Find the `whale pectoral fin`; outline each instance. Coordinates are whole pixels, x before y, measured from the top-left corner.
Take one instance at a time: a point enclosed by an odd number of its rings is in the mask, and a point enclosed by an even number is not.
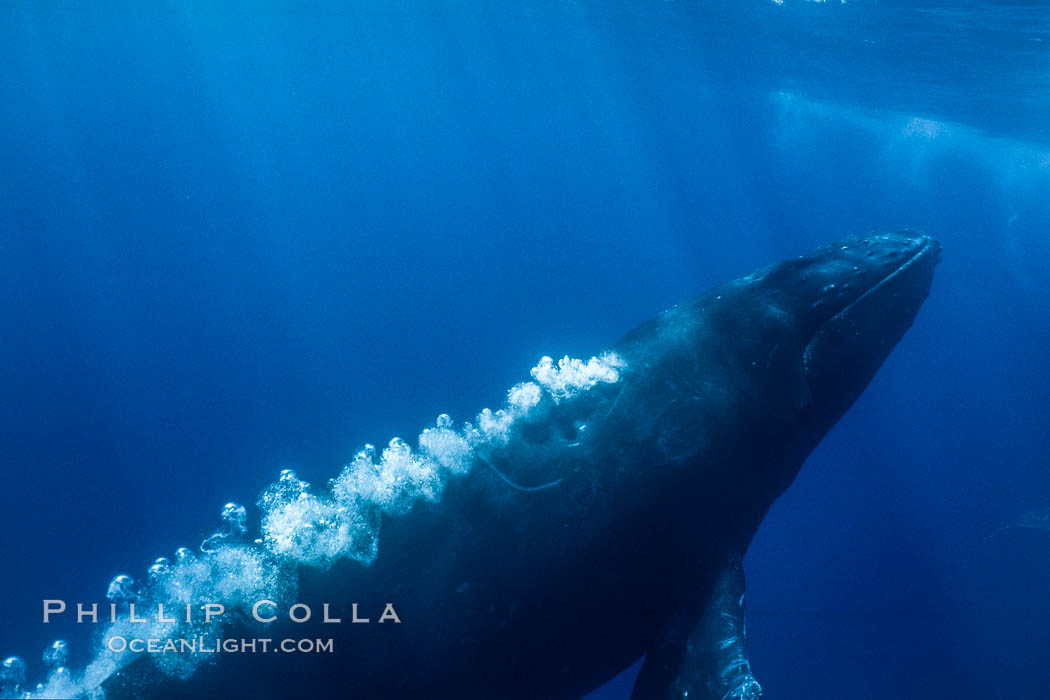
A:
[[[673,698],[695,700],[756,700],[762,696],[761,687],[752,674],[746,648],[744,609],[745,584],[742,564],[733,561],[721,572],[709,597],[676,614],[665,628],[654,647],[648,653],[632,692],[632,700],[663,700]]]

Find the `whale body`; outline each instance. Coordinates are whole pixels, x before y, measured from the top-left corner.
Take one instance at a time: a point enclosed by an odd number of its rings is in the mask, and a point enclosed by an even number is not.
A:
[[[506,440],[477,453],[470,475],[450,480],[441,498],[382,521],[382,544],[371,566],[344,558],[326,569],[302,568],[298,598],[315,612],[308,624],[281,619],[265,627],[265,638],[332,638],[332,653],[224,653],[183,681],[168,677],[140,658],[104,682],[107,697],[193,698],[579,698],[645,655],[634,693],[635,698],[759,698],[762,692],[746,656],[742,556],[772,503],[791,484],[810,452],[857,398],[914,319],[929,291],[940,248],[936,241],[919,233],[906,231],[850,238],[722,285],[646,321],[609,348],[622,362],[616,382],[601,383],[512,423]],[[377,622],[387,604],[395,605],[398,621]],[[322,623],[320,611],[325,602],[341,624]],[[258,629],[245,624],[243,636],[260,636]]]

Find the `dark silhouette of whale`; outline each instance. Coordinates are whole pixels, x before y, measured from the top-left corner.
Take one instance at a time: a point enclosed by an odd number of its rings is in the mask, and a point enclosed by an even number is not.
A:
[[[851,238],[725,284],[643,323],[610,348],[625,361],[619,381],[601,384],[513,424],[508,441],[478,454],[470,476],[451,480],[439,503],[418,503],[408,514],[384,520],[380,552],[371,567],[345,559],[326,571],[302,570],[299,599],[318,611],[326,601],[343,624],[280,622],[266,626],[266,638],[333,638],[334,653],[225,654],[184,681],[166,678],[140,658],[106,680],[107,697],[192,698],[578,698],[646,655],[633,695],[638,698],[740,699],[761,697],[745,653],[742,556],[771,504],[790,485],[809,453],[861,393],[910,325],[929,290],[941,246],[929,237],[908,231]],[[386,603],[394,603],[400,623],[375,624]],[[371,625],[350,624],[352,602]]]

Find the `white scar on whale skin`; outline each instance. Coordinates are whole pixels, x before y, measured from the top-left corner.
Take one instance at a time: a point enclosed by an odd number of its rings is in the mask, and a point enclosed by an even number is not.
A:
[[[230,502],[222,510],[222,527],[202,542],[199,554],[180,547],[173,562],[162,556],[149,569],[147,580],[140,588],[127,574],[115,577],[106,596],[124,613],[130,603],[154,610],[159,603],[172,610],[200,609],[205,603],[221,603],[227,612],[237,611],[247,617],[254,601],[265,599],[284,605],[293,601],[298,591],[298,566],[327,567],[346,557],[370,566],[377,556],[382,515],[395,516],[408,512],[418,501],[437,502],[450,478],[468,475],[476,459],[490,465],[482,452],[506,443],[516,422],[531,415],[545,400],[557,405],[599,385],[617,383],[626,364],[617,353],[608,352],[585,361],[566,356],[557,362],[544,356],[530,372],[532,379],[509,389],[505,406],[494,412],[486,408],[457,431],[450,416],[443,414],[418,436],[416,450],[396,437],[380,452],[367,444],[329,484],[325,493],[317,494],[291,470],[282,471],[278,480],[264,490],[258,503],[262,513],[262,537],[247,543],[246,509]],[[104,698],[100,685],[137,655],[130,651],[113,652],[104,643],[113,636],[162,639],[191,638],[214,640],[223,637],[224,617],[206,622],[177,615],[174,622],[149,619],[141,623],[119,616],[105,628],[98,652],[80,675],[65,666],[65,642],[56,641],[43,656],[50,670],[46,681],[28,689],[25,684],[25,663],[17,656],[0,662],[0,698]],[[173,678],[188,678],[200,665],[214,660],[214,654],[147,654],[160,671]],[[99,605],[100,619],[108,619],[109,611]],[[518,486],[496,471],[501,478],[520,490],[535,490]]]

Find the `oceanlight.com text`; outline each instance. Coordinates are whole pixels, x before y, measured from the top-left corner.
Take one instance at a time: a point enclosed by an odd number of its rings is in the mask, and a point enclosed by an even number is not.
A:
[[[334,639],[297,639],[287,638],[279,640],[268,638],[257,638],[253,639],[239,638],[218,639],[201,637],[193,638],[131,638],[115,635],[106,639],[106,648],[113,653],[122,653],[126,651],[137,654],[192,653],[334,653]]]

